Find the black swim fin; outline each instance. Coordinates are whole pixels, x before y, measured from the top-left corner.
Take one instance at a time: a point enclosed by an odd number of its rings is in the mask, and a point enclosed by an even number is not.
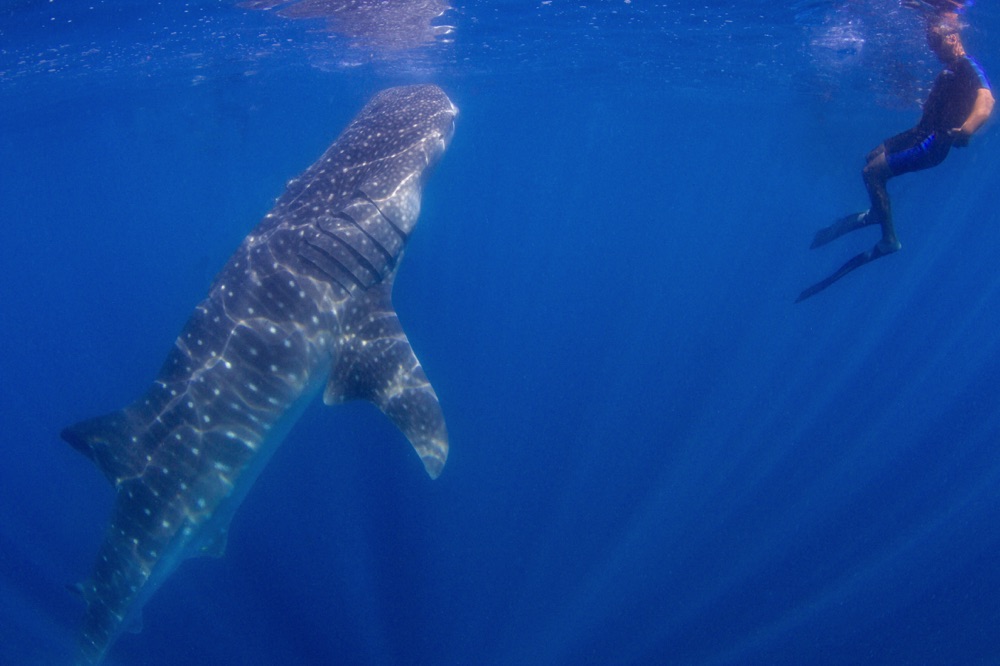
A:
[[[883,250],[880,243],[869,250],[861,253],[852,258],[831,275],[823,280],[802,291],[795,302],[798,303],[816,294],[825,289],[841,278],[857,268],[886,255],[894,252],[898,250],[898,246],[891,250]]]
[[[845,234],[855,230],[875,223],[868,210],[857,213],[853,213],[838,220],[831,225],[823,228],[817,231],[811,244],[809,249],[814,249],[824,245],[836,239]]]

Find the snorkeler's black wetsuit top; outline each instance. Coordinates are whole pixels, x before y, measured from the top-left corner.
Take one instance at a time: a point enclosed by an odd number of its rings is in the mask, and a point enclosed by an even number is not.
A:
[[[923,113],[917,128],[925,133],[944,132],[961,126],[972,112],[980,88],[991,88],[980,66],[968,56],[962,56],[952,63],[939,74],[923,107]]]
[[[984,73],[977,63],[967,56],[961,56],[939,74],[923,107],[923,113],[917,126],[884,141],[887,163],[891,173],[895,176],[932,167],[944,160],[953,144],[961,146],[967,144],[967,138],[960,139],[956,142],[948,132],[961,126],[972,112],[980,88],[991,89]]]

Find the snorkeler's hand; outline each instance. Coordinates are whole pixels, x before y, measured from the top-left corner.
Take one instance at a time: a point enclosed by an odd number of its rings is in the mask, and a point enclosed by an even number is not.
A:
[[[951,140],[954,147],[966,147],[969,145],[970,135],[964,132],[962,127],[949,129],[947,135]]]

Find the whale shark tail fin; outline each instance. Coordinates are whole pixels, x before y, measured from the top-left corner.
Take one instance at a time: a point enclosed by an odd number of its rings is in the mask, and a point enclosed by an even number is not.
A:
[[[124,409],[113,413],[83,421],[64,429],[60,434],[61,438],[93,461],[100,470],[113,484],[118,485],[123,478],[134,474],[134,462],[137,438],[133,434],[129,419]]]
[[[448,437],[444,417],[436,394],[413,351],[391,304],[390,296],[392,283],[391,279],[347,303],[343,324],[345,333],[339,347],[338,357],[324,395],[324,401],[328,406],[356,399],[367,400],[377,405],[407,438],[421,459],[428,474],[433,478],[438,477],[446,461],[448,450]]]

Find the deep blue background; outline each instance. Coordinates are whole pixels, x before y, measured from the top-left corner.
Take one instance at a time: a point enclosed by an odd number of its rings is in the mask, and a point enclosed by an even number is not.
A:
[[[83,606],[65,587],[87,576],[105,528],[113,493],[93,466],[57,438],[62,426],[126,405],[151,381],[179,328],[231,251],[294,177],[324,150],[372,93],[387,85],[427,79],[441,84],[461,109],[455,140],[426,188],[422,216],[395,285],[396,309],[445,409],[453,450],[441,479],[429,481],[403,438],[371,405],[311,406],[235,517],[225,558],[187,561],[145,608],[143,632],[122,636],[108,659],[113,664],[442,663],[962,664],[1000,661],[1000,450],[1000,273],[997,269],[1000,138],[991,128],[937,169],[891,183],[903,251],[866,267],[804,304],[791,304],[798,292],[877,240],[873,229],[809,252],[814,229],[866,204],[859,171],[865,151],[916,120],[916,104],[876,104],[875,85],[838,85],[858,72],[823,73],[821,91],[779,85],[771,70],[737,82],[679,83],[639,66],[593,70],[588,55],[566,68],[476,57],[479,42],[517,42],[536,13],[501,4],[516,17],[489,32],[472,18],[494,12],[485,2],[460,12],[451,66],[333,68],[214,60],[193,86],[186,64],[99,70],[71,62],[61,76],[8,77],[0,123],[0,303],[4,464],[0,464],[0,664],[68,664]],[[999,73],[1000,13],[984,5],[971,12],[970,46],[988,72]],[[738,64],[769,52],[771,27],[761,16],[750,47],[711,45],[710,59]],[[608,60],[636,39],[623,29],[603,45]],[[537,30],[577,45],[555,20]],[[671,27],[696,43],[697,26]],[[554,45],[551,59],[571,58]]]

